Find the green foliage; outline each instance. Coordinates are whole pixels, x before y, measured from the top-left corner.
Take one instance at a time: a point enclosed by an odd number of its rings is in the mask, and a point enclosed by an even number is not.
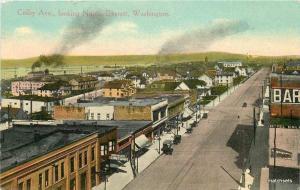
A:
[[[233,85],[237,85],[241,83],[243,80],[247,78],[248,77],[243,76],[239,76],[233,79]]]
[[[223,86],[221,85],[219,86],[215,86],[211,88],[211,91],[212,95],[216,95],[217,96],[222,94],[227,91],[228,87],[227,86]]]
[[[33,113],[32,112],[31,119],[36,120],[51,120],[53,119],[51,115],[49,114],[47,113],[49,112],[42,110],[44,111]]]

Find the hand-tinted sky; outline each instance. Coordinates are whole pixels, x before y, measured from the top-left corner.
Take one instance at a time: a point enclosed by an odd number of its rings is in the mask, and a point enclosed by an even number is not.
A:
[[[296,1],[284,2],[273,2],[269,1],[263,2],[244,2],[240,1],[220,2],[199,1],[187,2],[156,2],[145,1],[141,2],[7,2],[2,4],[1,12],[2,16],[1,29],[2,57],[15,58],[30,57],[45,53],[52,53],[58,45],[66,28],[75,16],[63,16],[58,13],[80,14],[84,11],[93,12],[98,11],[124,14],[117,16],[111,16],[112,22],[104,27],[94,38],[71,50],[68,54],[79,55],[149,54],[156,54],[164,42],[175,37],[194,30],[208,28],[217,20],[229,20],[246,22],[249,26],[248,30],[216,40],[203,51],[224,51],[240,53],[271,55],[300,54],[300,2]],[[162,16],[143,16],[133,14],[138,11],[152,13],[160,13]],[[41,15],[48,11],[51,15]],[[27,15],[33,11],[35,15]]]

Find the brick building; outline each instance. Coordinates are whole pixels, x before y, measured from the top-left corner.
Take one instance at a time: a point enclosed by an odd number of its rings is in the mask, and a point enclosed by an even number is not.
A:
[[[1,132],[1,162],[0,171],[1,169],[0,183],[1,189],[7,190],[10,189],[34,189],[38,190],[49,189],[74,190],[88,190],[102,182],[104,177],[98,175],[105,165],[103,164],[111,154],[115,153],[116,148],[117,132],[115,127],[100,126],[85,126],[67,125],[47,126],[37,125],[21,126],[19,125]]]
[[[85,109],[83,107],[65,106],[54,106],[53,109],[53,118],[56,120],[84,120],[88,117],[86,117]]]
[[[270,105],[271,112],[271,116],[274,117],[298,118],[300,118],[300,75],[292,75],[280,74],[272,73],[270,77],[271,85],[271,107]]]

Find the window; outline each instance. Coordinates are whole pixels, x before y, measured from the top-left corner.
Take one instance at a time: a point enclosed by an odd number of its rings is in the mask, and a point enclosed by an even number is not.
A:
[[[94,120],[94,113],[91,113],[90,118],[91,116],[91,120]]]
[[[84,165],[87,165],[87,151],[84,151]]]
[[[108,153],[107,147],[108,149],[107,144],[102,144],[101,147],[101,156],[107,155]]]
[[[115,147],[115,141],[109,141],[109,151],[114,151]]]
[[[71,173],[74,172],[75,168],[74,161],[74,157],[71,157],[70,160],[70,171]]]
[[[82,166],[82,153],[80,153],[79,156],[79,165],[78,163],[79,166],[77,167],[81,168]]]
[[[39,174],[38,183],[38,189],[41,190],[42,188],[42,173]]]
[[[94,165],[91,169],[91,187],[97,186],[96,185],[96,170]]]
[[[110,114],[106,114],[106,119],[109,120],[110,118]]]
[[[117,96],[119,96],[119,92],[117,92]]]
[[[76,182],[75,178],[74,178],[70,180],[70,190],[76,190]]]
[[[54,167],[54,180],[55,182],[58,181],[58,165],[57,163]]]
[[[80,189],[82,190],[86,190],[86,185],[87,181],[86,176],[86,172],[85,172],[81,174],[80,177]]]
[[[100,113],[97,113],[97,120],[101,120],[101,117]]]
[[[18,184],[18,190],[23,190],[23,182],[22,182]]]
[[[46,170],[45,173],[45,186],[46,188],[49,184],[49,170]]]
[[[26,182],[26,190],[30,190],[31,188],[31,179],[28,179]]]
[[[61,178],[64,178],[64,162],[62,162],[61,165]]]
[[[91,150],[91,160],[94,161],[95,159],[95,147],[92,147]]]

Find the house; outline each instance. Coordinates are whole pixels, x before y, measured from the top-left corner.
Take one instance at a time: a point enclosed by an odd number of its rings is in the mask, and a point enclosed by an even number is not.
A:
[[[76,78],[74,78],[69,81],[70,86],[72,91],[85,90],[90,90],[98,88],[99,84],[99,81],[94,77],[88,76],[79,76]]]
[[[74,124],[66,124],[48,125],[32,124],[30,125],[15,125],[11,128],[1,131],[1,143],[0,188],[5,189],[90,189],[104,181],[103,176],[97,174],[97,172],[103,172],[107,165],[109,157],[116,152],[117,132],[117,128],[113,126],[101,126],[87,125],[83,126]]]
[[[53,74],[49,74],[49,71],[47,70],[43,71],[33,71],[28,73],[26,77],[27,79],[40,78],[46,77],[49,76],[53,76]]]
[[[148,88],[160,90],[158,91],[173,91],[180,83],[181,82],[176,82],[173,80],[161,80],[159,81],[155,81],[149,85],[148,84]]]
[[[27,95],[32,94],[32,92],[37,90],[42,87],[46,84],[48,84],[53,83],[53,79],[52,81],[50,80],[31,79],[29,80],[24,80],[12,81],[11,86],[12,95],[14,96]]]
[[[207,87],[212,87],[213,85],[213,80],[214,82],[213,78],[212,78],[207,74],[203,74],[197,78],[199,79],[197,80],[201,80],[205,82]]]
[[[105,83],[102,89],[103,89],[103,97],[120,98],[129,97],[136,93],[136,90],[133,84],[130,80],[113,80],[115,81],[110,81]]]
[[[241,67],[242,66],[242,62],[238,61],[224,61],[220,62],[217,62],[223,65],[223,67],[226,67],[224,68],[229,67],[235,68],[236,67]]]
[[[292,61],[294,62],[291,61],[289,62],[285,65],[286,70],[291,71],[300,71],[300,61]]]
[[[234,71],[239,75],[237,76],[246,76],[244,77],[248,76],[247,73],[247,72],[246,68],[242,67],[235,67]]]
[[[105,81],[105,82],[114,80],[114,75],[110,73],[102,73],[98,75],[98,81]]]
[[[158,72],[157,75],[157,80],[175,80],[176,76],[176,73],[171,71],[169,72]]]
[[[215,77],[215,83],[218,85],[229,85],[229,86],[233,84],[233,79],[235,78],[235,74],[234,73],[230,73],[223,72],[218,74]]]
[[[206,84],[204,81],[196,79],[188,79],[190,80],[185,80],[180,83],[175,89],[176,90],[190,90],[200,88],[207,85]]]
[[[0,112],[0,122],[2,123],[7,121],[16,119],[19,120],[24,120],[29,118],[29,114],[26,113],[23,109],[19,108],[3,107],[1,107]]]
[[[42,100],[43,99],[41,96],[41,100],[33,100],[31,102],[30,98],[26,97],[25,99],[25,97],[21,99],[5,98],[1,100],[1,105],[2,109],[4,107],[18,108],[23,109],[25,113],[30,114],[32,110],[32,113],[44,111],[43,110],[50,112],[52,111],[52,106],[54,106],[56,102],[54,101],[46,101]]]
[[[59,81],[52,83],[50,83],[46,84],[37,90],[33,91],[33,94],[38,96],[47,97],[63,97],[71,94],[71,87],[69,83],[64,81],[59,80]]]

